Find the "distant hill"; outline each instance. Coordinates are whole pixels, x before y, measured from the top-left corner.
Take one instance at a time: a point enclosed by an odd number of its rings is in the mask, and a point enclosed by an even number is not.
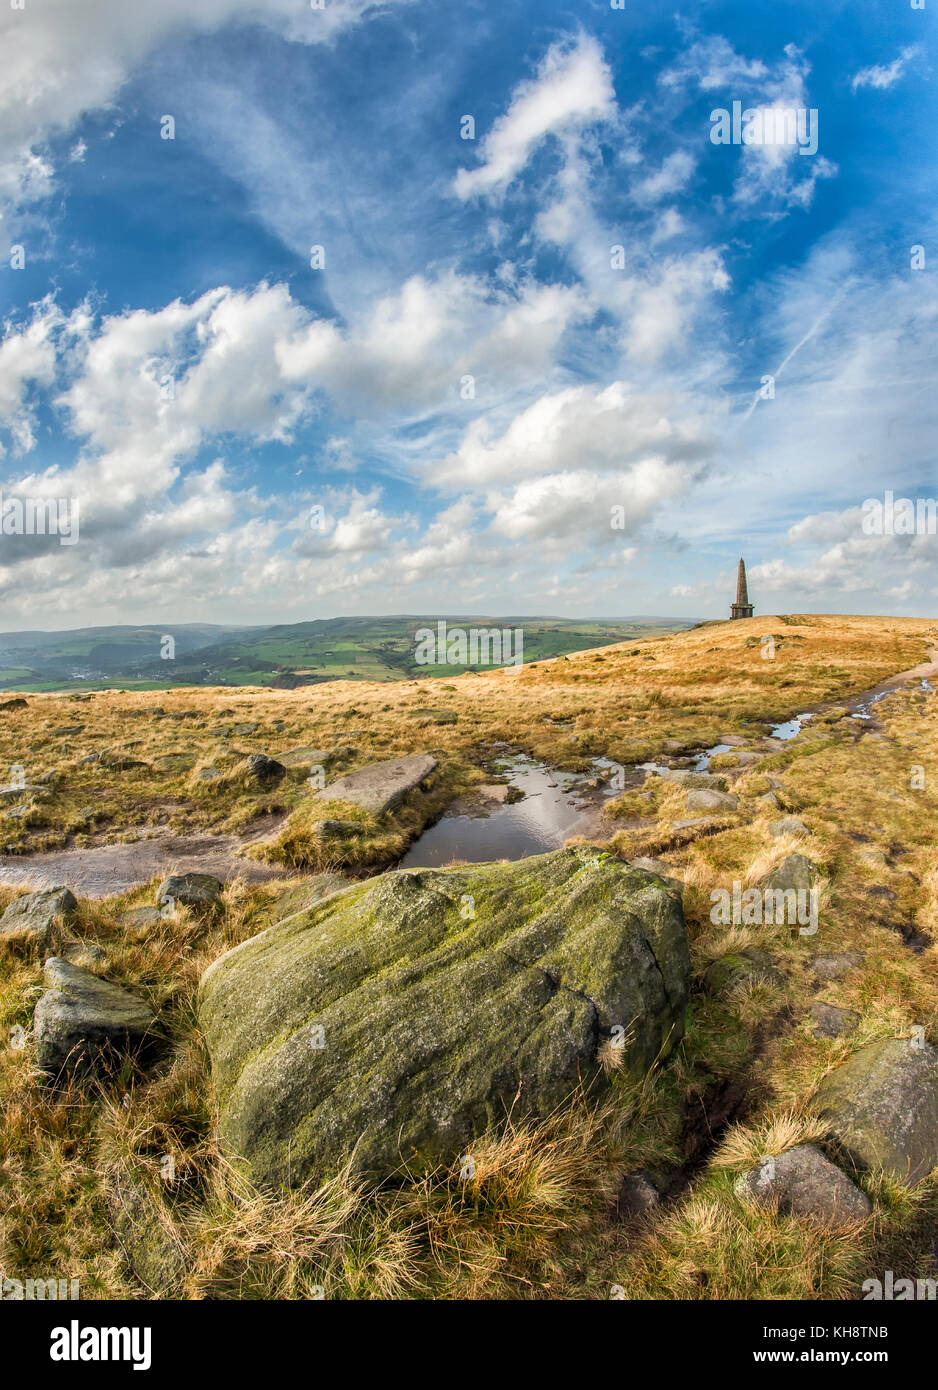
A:
[[[524,663],[661,632],[683,630],[690,623],[658,618],[610,620],[568,620],[545,617],[444,615],[330,618],[268,627],[243,627],[202,624],[98,627],[52,632],[0,633],[0,689],[27,690],[92,687],[161,688],[176,685],[252,685],[288,688],[331,680],[391,681],[426,676],[458,676],[462,671],[486,669],[485,659],[433,664],[418,664],[416,635],[421,628],[436,630],[441,620],[450,628],[522,629]],[[171,660],[160,656],[165,635],[171,636],[175,645]]]

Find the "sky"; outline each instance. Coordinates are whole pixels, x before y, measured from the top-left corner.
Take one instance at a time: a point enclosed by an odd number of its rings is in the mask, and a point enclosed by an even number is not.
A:
[[[938,331],[934,0],[744,4],[700,0],[684,11],[654,0],[469,0],[450,6],[426,0],[164,0],[13,0],[0,15],[0,629],[148,622],[278,623],[344,615],[443,612],[588,617],[728,617],[738,556],[745,555],[756,613],[833,612],[932,616],[938,607],[938,539],[928,528],[869,523],[871,499],[937,497]],[[37,534],[36,510],[60,518],[60,534]],[[790,130],[769,115],[802,113]]]

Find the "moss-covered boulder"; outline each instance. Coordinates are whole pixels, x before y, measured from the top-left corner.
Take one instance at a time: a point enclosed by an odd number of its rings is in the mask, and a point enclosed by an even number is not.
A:
[[[860,1049],[847,1062],[827,1075],[818,1088],[815,1104],[821,1116],[828,1122],[830,1137],[849,1162],[860,1171],[883,1171],[904,1185],[914,1185],[938,1166],[938,1049],[917,1039],[891,1039],[881,1040]]]
[[[243,1157],[253,1181],[277,1186],[325,1177],[353,1154],[356,1170],[375,1179],[452,1160],[472,1138],[503,1119],[550,1115],[582,1081],[599,1088],[607,1083],[596,1052],[604,1040],[620,1048],[621,1074],[639,1078],[681,1038],[689,984],[689,959],[680,893],[660,880],[586,845],[524,860],[447,870],[393,871],[348,888],[237,947],[211,965],[201,981],[199,1011],[220,1101],[220,1138],[229,1152]]]

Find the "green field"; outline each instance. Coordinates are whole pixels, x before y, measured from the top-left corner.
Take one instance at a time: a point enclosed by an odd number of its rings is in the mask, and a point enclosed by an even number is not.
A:
[[[451,677],[505,663],[468,650],[466,659],[425,665],[418,662],[415,635],[421,628],[436,630],[440,615],[327,619],[265,628],[223,628],[204,625],[93,628],[57,633],[0,633],[0,689],[24,691],[101,688],[158,689],[181,685],[269,686],[288,688],[334,680],[389,681],[438,676]],[[523,662],[527,663],[661,632],[680,630],[690,624],[653,618],[598,621],[516,617],[446,616],[448,628],[523,631]],[[167,633],[175,639],[174,659],[160,659],[161,640]]]

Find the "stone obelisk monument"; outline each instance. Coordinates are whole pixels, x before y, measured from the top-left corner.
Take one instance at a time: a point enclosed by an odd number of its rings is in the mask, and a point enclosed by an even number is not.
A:
[[[736,602],[731,605],[731,619],[748,618],[753,616],[753,606],[749,601],[747,581],[744,560],[740,557],[738,570]]]

